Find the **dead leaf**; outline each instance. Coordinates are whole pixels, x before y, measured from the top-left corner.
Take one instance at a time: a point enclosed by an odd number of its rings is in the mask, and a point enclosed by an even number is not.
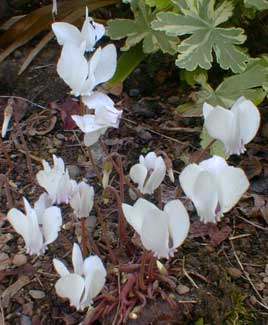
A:
[[[212,223],[208,223],[204,224],[203,222],[199,221],[195,221],[195,222],[191,224],[190,233],[190,237],[192,238],[209,236],[211,245],[215,247],[219,245],[222,242],[227,239],[232,230],[229,226],[224,226],[220,229],[217,224]]]
[[[8,307],[10,301],[15,294],[25,286],[30,283],[30,280],[28,276],[22,275],[19,279],[5,290],[2,295],[2,303],[4,308]]]
[[[76,127],[76,123],[74,121],[71,117],[73,115],[79,115],[80,113],[80,107],[79,102],[75,101],[72,97],[67,97],[65,101],[62,103],[58,103],[54,102],[50,103],[50,107],[58,111],[63,122],[63,125],[64,129],[68,130],[72,130]]]
[[[262,165],[259,159],[255,157],[250,157],[247,159],[242,160],[242,161],[239,166],[240,167],[244,170],[246,174],[250,181],[253,177],[260,175],[262,171]]]

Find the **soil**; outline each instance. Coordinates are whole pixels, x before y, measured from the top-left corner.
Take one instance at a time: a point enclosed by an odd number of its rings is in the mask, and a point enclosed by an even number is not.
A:
[[[268,160],[265,108],[261,111],[263,119],[260,131],[243,156],[231,158],[230,163],[244,168],[250,179],[251,187],[236,206],[217,225],[201,224],[190,201],[183,196],[179,186],[178,175],[186,163],[200,154],[199,137],[202,125],[202,118],[184,118],[176,112],[177,105],[188,100],[195,90],[187,89],[183,83],[178,81],[178,75],[169,58],[154,56],[150,61],[141,65],[125,83],[121,93],[113,96],[119,107],[125,110],[119,129],[109,130],[103,138],[108,151],[120,153],[123,158],[125,175],[140,156],[152,150],[164,150],[172,160],[175,174],[175,184],[166,177],[163,187],[163,202],[180,196],[187,207],[191,217],[191,232],[172,260],[161,260],[167,272],[161,275],[155,267],[155,273],[158,277],[145,279],[146,286],[155,292],[151,297],[147,291],[140,292],[133,286],[126,296],[127,301],[133,304],[130,315],[125,320],[129,324],[268,324],[268,243],[267,239],[268,223]],[[117,207],[113,197],[108,197],[109,205],[101,201],[102,190],[82,144],[83,135],[77,130],[65,130],[61,115],[61,105],[67,101],[68,89],[56,74],[56,63],[61,49],[52,41],[41,53],[25,73],[18,77],[17,72],[26,54],[34,44],[30,44],[18,50],[0,65],[0,95],[5,96],[17,96],[25,99],[15,99],[15,106],[20,120],[19,127],[23,132],[31,158],[31,163],[34,174],[42,168],[41,158],[51,162],[52,154],[62,157],[76,181],[84,179],[94,186],[104,220],[106,236],[97,216],[97,222],[92,221],[88,228],[100,252],[108,271],[107,281],[101,297],[95,299],[96,311],[103,311],[94,324],[117,324],[129,305],[123,306],[122,296],[118,299],[118,293],[125,285],[137,272],[132,271],[119,272],[119,265],[112,264],[107,250],[112,249],[121,264],[139,264],[142,256],[142,249],[133,237],[133,230],[127,226],[128,244],[119,243],[117,233]],[[68,206],[62,206],[64,226],[57,240],[50,246],[46,254],[37,257],[26,255],[22,238],[17,235],[5,218],[8,208],[4,187],[0,191],[1,216],[0,223],[0,268],[0,290],[1,296],[0,323],[13,324],[87,324],[92,316],[90,312],[77,312],[65,301],[56,296],[54,286],[58,277],[51,262],[54,257],[64,260],[71,267],[71,245],[81,237],[81,231]],[[32,204],[43,191],[36,181],[30,179],[23,145],[13,119],[8,134],[3,143],[13,166],[9,165],[3,150],[0,156],[0,173],[7,176],[14,206],[22,209],[22,197],[26,196]],[[100,145],[94,145],[93,152],[100,169],[105,155]],[[1,119],[9,98],[0,97]],[[47,129],[55,116],[57,122],[44,136],[37,133]],[[119,188],[118,175],[113,171],[112,182],[114,187]],[[19,254],[23,264],[19,266],[14,257]],[[125,200],[131,202],[126,187]],[[104,239],[108,236],[109,246]]]

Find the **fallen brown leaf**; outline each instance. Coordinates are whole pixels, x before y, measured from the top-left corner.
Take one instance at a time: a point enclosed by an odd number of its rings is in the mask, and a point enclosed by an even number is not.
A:
[[[22,275],[19,279],[5,290],[2,295],[2,304],[4,308],[8,307],[9,304],[12,297],[20,290],[25,286],[30,283],[30,280],[28,276]]]

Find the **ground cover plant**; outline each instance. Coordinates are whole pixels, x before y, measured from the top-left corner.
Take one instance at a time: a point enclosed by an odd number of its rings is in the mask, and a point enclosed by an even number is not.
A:
[[[241,28],[220,25],[233,15],[234,3],[207,1],[129,1],[136,21],[125,19],[109,21],[106,34],[116,39],[121,37],[113,35],[113,28],[125,33],[130,28],[125,48],[134,47],[135,51],[118,58],[117,46],[104,36],[106,28],[91,17],[92,13],[85,6],[81,29],[67,22],[54,22],[51,27],[56,40],[52,47],[43,51],[36,66],[20,81],[12,81],[12,62],[17,66],[23,55],[18,53],[0,69],[6,84],[0,98],[2,110],[1,171],[0,179],[1,191],[1,270],[1,319],[3,323],[96,324],[156,324],[160,323],[205,324],[250,324],[266,322],[268,306],[267,231],[267,103],[256,106],[256,93],[259,104],[266,96],[267,60],[265,56],[253,59],[236,45],[245,41]],[[224,69],[229,69],[230,74],[214,91],[208,83],[214,60]],[[176,66],[196,71],[182,74],[185,81],[178,84],[177,70],[171,55],[179,51]],[[182,103],[196,96],[197,114],[193,117]],[[202,47],[192,41],[196,35],[207,40],[205,56],[199,56]],[[242,5],[256,11],[265,9],[265,2],[252,5],[251,1],[244,1]],[[141,63],[145,57],[140,42],[145,53],[161,50],[168,55],[155,54]],[[119,83],[135,69],[123,86]],[[57,2],[53,1],[53,14],[57,14]],[[145,21],[147,25],[147,33],[141,32]],[[225,58],[227,54],[236,59],[231,62]],[[179,30],[190,21],[189,29]],[[182,41],[176,37],[190,34]],[[211,25],[207,30],[206,19],[210,19]],[[226,36],[231,38],[223,49]],[[211,69],[208,75],[203,69]],[[101,14],[110,14],[108,9]]]

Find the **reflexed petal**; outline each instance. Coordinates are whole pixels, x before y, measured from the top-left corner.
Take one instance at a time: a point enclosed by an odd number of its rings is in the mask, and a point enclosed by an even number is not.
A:
[[[146,181],[143,192],[145,194],[153,194],[154,191],[159,187],[163,180],[165,176],[166,172],[166,166],[164,160],[163,161],[162,157],[157,157],[155,161],[155,164],[154,169],[148,180]]]
[[[155,167],[157,157],[155,153],[156,152],[149,152],[145,157],[141,156],[140,157],[140,163],[143,163],[149,171],[151,169],[153,170]]]
[[[19,210],[15,208],[13,208],[8,212],[7,217],[8,221],[9,221],[17,233],[21,235],[24,239],[26,247],[29,247],[30,243],[30,239],[31,235],[29,225],[29,221],[26,215]]]
[[[95,30],[92,24],[91,25],[91,20],[88,16],[88,9],[86,6],[86,11],[85,20],[83,24],[81,32],[82,36],[86,41],[86,51],[92,51],[94,48],[95,44],[97,40],[96,39]]]
[[[89,214],[92,209],[94,201],[94,191],[93,187],[83,182],[80,182],[77,187],[75,194],[71,197],[70,204],[78,218],[84,218],[88,217]]]
[[[107,95],[97,91],[96,91],[91,94],[93,95],[87,96],[83,96],[83,103],[90,108],[95,109],[99,107],[105,106],[112,107],[114,106],[114,103],[112,99]]]
[[[77,46],[71,43],[67,43],[63,46],[60,58],[57,65],[57,71],[59,75],[64,81],[72,90],[72,94],[76,96],[80,95],[82,89],[88,75],[88,64],[80,47]]]
[[[74,274],[75,273],[82,275],[83,275],[83,264],[84,264],[82,255],[81,250],[78,244],[74,243],[73,245],[72,256],[72,262],[74,270]]]
[[[171,239],[172,237],[173,247],[171,248],[176,248],[178,247],[183,243],[187,236],[190,228],[190,221],[189,216],[186,209],[180,200],[172,200],[165,205],[164,212],[166,212],[168,216],[168,226]]]
[[[92,299],[98,295],[101,291],[105,283],[107,273],[100,258],[97,256],[91,256],[87,258],[86,257],[84,264],[84,273],[86,277],[85,280],[85,291],[84,296],[81,302],[82,309],[88,306],[92,303]]]
[[[240,135],[244,145],[250,142],[255,136],[259,128],[260,124],[260,114],[258,109],[250,100],[246,100],[244,97],[240,97],[236,103],[234,105],[234,110],[238,110],[237,118],[240,119],[238,123],[240,127]]]
[[[138,184],[138,188],[142,193],[143,191],[144,183],[148,172],[146,167],[141,164],[135,164],[135,165],[131,167],[129,175],[133,182]]]
[[[169,240],[168,225],[168,216],[164,212],[160,210],[155,208],[148,211],[144,217],[141,232],[141,240],[144,246],[148,250],[152,250],[155,256],[159,258],[163,257],[168,258],[169,252],[168,244]]]
[[[112,107],[103,106],[95,109],[95,119],[96,123],[97,123],[111,127],[118,128],[119,126],[121,116],[123,111],[118,110],[114,107]]]
[[[192,200],[197,210],[198,215],[201,217],[201,221],[208,222],[215,222],[216,214],[216,210],[218,203],[217,185],[214,178],[210,173],[206,171],[202,171],[198,176],[195,182],[194,187]]]
[[[59,260],[54,258],[53,260],[53,264],[56,271],[61,277],[64,277],[66,275],[70,274],[70,273],[64,264]]]
[[[42,229],[45,240],[44,246],[45,245],[47,245],[54,241],[58,237],[58,233],[62,224],[62,219],[61,212],[60,208],[54,206],[46,209],[43,215],[42,220]]]
[[[73,115],[71,116],[73,120],[74,120],[76,124],[84,133],[88,133],[93,132],[103,127],[95,122],[95,116],[90,114],[87,114],[82,116],[78,115]]]
[[[105,29],[104,25],[97,23],[93,21],[92,23],[95,29],[96,41],[100,40],[104,35],[105,33]]]
[[[221,173],[228,165],[225,159],[219,156],[215,155],[213,157],[203,161],[199,164],[200,167],[208,171],[214,175],[217,175]]]
[[[39,225],[42,224],[42,218],[44,213],[46,209],[52,205],[52,201],[48,194],[49,193],[42,193],[39,198],[35,203],[34,205],[34,209],[38,218],[38,221]]]
[[[76,274],[69,274],[57,280],[55,287],[57,295],[63,298],[67,298],[71,301],[70,302],[71,305],[76,307],[76,309],[80,309],[80,301],[82,294],[84,290],[85,284],[84,280],[80,275]]]
[[[179,177],[180,184],[185,194],[192,200],[193,200],[194,190],[195,183],[197,178],[202,170],[202,168],[195,164],[190,164],[184,168]]]
[[[214,108],[213,106],[205,102],[203,105],[203,114],[205,120]]]
[[[101,50],[101,57],[100,55],[99,61],[95,69],[94,70],[95,81],[95,85],[105,82],[112,78],[115,72],[117,63],[117,55],[115,46],[112,44],[110,44],[106,46]]]
[[[127,204],[122,204],[122,206],[123,212],[129,224],[134,228],[136,232],[140,235],[141,233],[142,224],[144,219],[150,211],[154,210],[157,211],[159,210],[155,205],[148,201],[142,198],[140,198],[134,203],[133,207]]]
[[[221,107],[217,106],[211,111],[205,120],[204,124],[210,136],[214,138],[223,142],[224,144],[230,146],[233,141],[233,130],[234,114],[230,111]]]
[[[90,146],[94,144],[99,140],[100,136],[104,134],[106,132],[107,128],[108,127],[103,127],[101,128],[100,128],[95,131],[93,131],[89,133],[85,133],[84,138],[84,142],[85,146]]]
[[[77,27],[71,24],[64,22],[57,22],[52,24],[52,29],[57,39],[57,41],[59,45],[63,45],[67,42],[69,42],[73,43],[78,46],[82,43],[83,39],[79,30]]]
[[[219,193],[219,200],[222,213],[229,211],[238,201],[241,197],[247,190],[249,186],[249,183],[247,177],[242,169],[228,166],[219,174],[217,179],[218,183]]]

